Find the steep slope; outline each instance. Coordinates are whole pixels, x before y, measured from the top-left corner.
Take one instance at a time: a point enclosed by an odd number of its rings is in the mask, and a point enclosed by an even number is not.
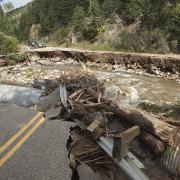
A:
[[[179,1],[175,0],[156,1],[152,0],[109,0],[53,0],[35,0],[25,7],[15,11],[10,15],[13,20],[14,16],[17,21],[12,24],[15,24],[15,33],[19,38],[21,40],[25,40],[29,38],[29,32],[33,24],[40,24],[41,28],[40,36],[48,36],[49,39],[57,41],[57,43],[74,42],[73,38],[77,42],[82,41],[96,42],[100,44],[104,43],[104,38],[106,32],[105,25],[114,26],[114,23],[118,28],[119,34],[118,41],[109,45],[117,49],[123,50],[145,52],[180,52],[180,8]],[[130,26],[139,21],[139,26],[132,32],[127,28],[123,27]],[[122,27],[117,20],[119,17],[122,21]]]

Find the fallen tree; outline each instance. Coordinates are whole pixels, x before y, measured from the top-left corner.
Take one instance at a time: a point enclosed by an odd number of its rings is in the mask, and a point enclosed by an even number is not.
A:
[[[135,108],[131,106],[120,101],[116,102],[112,102],[111,105],[111,110],[119,116],[124,118],[133,124],[138,125],[144,130],[157,137],[163,141],[169,144],[171,144],[170,139],[170,137],[175,129],[176,129],[176,127],[160,120],[150,114],[146,112]]]
[[[77,74],[69,75],[64,76],[60,81],[62,83],[67,87],[67,91],[69,95],[68,101],[72,119],[79,119],[86,127],[90,125],[94,120],[93,115],[98,112],[102,113],[103,117],[105,118],[104,114],[109,114],[107,113],[113,114],[119,117],[119,121],[122,125],[126,121],[129,127],[136,125],[140,126],[141,130],[141,135],[139,138],[148,145],[153,152],[158,155],[164,152],[166,146],[173,144],[171,136],[173,132],[177,127],[159,119],[151,114],[139,109],[133,107],[123,102],[118,100],[114,101],[110,101],[103,97],[103,93],[105,88],[103,82],[100,82],[93,76],[83,72],[83,73],[78,72]],[[100,128],[104,129],[104,133],[107,133],[105,129],[105,120],[104,120],[103,126]],[[107,115],[107,117],[107,123],[109,120]]]
[[[166,143],[158,139],[152,135],[146,132],[142,131],[141,132],[141,133],[139,137],[143,142],[149,146],[152,151],[153,152],[157,155],[160,155],[164,152],[166,147]]]
[[[80,72],[75,72],[75,71],[68,74],[64,74],[57,82],[58,86],[60,84],[59,88],[55,90],[60,89],[60,97],[61,103],[54,104],[54,108],[61,106],[57,118],[60,117],[65,120],[70,121],[76,122],[80,128],[87,136],[92,138],[95,142],[100,141],[102,137],[110,138],[112,141],[116,142],[116,146],[113,147],[120,147],[122,146],[117,143],[123,142],[120,140],[125,132],[130,132],[129,129],[137,128],[138,130],[140,126],[140,134],[134,141],[131,145],[131,151],[135,153],[142,158],[144,158],[143,152],[148,152],[144,157],[148,158],[150,154],[153,157],[163,157],[165,164],[165,168],[168,164],[176,165],[174,161],[178,158],[179,149],[179,145],[176,145],[179,137],[178,132],[175,136],[174,132],[178,129],[178,126],[166,122],[166,119],[160,120],[159,117],[153,115],[137,108],[131,106],[118,99],[114,100],[116,101],[109,100],[104,97],[104,93],[105,87],[103,82],[101,82],[87,71],[86,74],[84,71]],[[128,139],[132,139],[132,136],[135,131],[131,131],[132,133],[122,140],[128,147]],[[172,167],[176,167],[170,172],[175,173],[179,172],[178,171],[178,165]],[[169,147],[170,147],[171,152],[165,156],[166,152]],[[118,154],[119,150],[117,148],[115,152],[113,148],[113,154]],[[174,156],[174,160],[169,162],[169,157]],[[47,104],[47,106],[52,108],[52,104]],[[98,156],[95,160],[95,163],[98,158]],[[58,103],[60,101],[57,99]]]

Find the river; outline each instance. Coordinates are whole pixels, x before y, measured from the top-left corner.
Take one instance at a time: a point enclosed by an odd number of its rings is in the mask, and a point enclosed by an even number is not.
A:
[[[180,103],[180,83],[175,82],[171,80],[163,79],[149,76],[137,75],[120,70],[111,70],[94,67],[88,67],[97,78],[105,81],[106,89],[105,93],[107,97],[112,99],[118,97],[122,98],[127,103],[136,106],[142,102],[147,102],[155,104],[175,104]],[[5,70],[1,72],[1,80],[9,80],[13,81],[18,79],[24,83],[32,82],[33,78],[49,79],[53,79],[53,76],[57,78],[64,72],[68,73],[74,71],[82,71],[82,67],[80,63],[72,60],[67,60],[59,62],[53,62],[53,63],[46,59],[46,60],[39,62],[41,63],[41,65],[37,64],[30,66],[11,69],[9,71]],[[0,96],[3,94],[4,88],[2,90],[2,86],[0,86]],[[38,96],[39,98],[39,91],[37,91]],[[11,92],[12,94],[13,89],[12,87]],[[35,93],[37,92],[33,90]]]

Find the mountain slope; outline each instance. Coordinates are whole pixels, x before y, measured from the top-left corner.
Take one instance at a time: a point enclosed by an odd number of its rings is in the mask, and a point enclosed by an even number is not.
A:
[[[72,39],[74,34],[77,42],[86,40],[85,41],[102,43],[105,30],[105,24],[114,25],[115,23],[118,28],[120,45],[115,41],[113,47],[126,50],[144,52],[149,51],[156,52],[161,52],[160,48],[162,47],[162,52],[166,52],[170,51],[175,52],[180,52],[180,6],[178,1],[174,0],[161,0],[157,1],[151,0],[82,0],[35,0],[24,8],[27,10],[21,9],[21,16],[19,20],[18,28],[16,22],[16,35],[22,40],[28,39],[30,29],[33,24],[41,24],[41,36],[47,36],[51,39],[58,39],[58,43],[62,43],[66,42],[68,38]],[[138,21],[140,27],[136,29],[136,32],[130,32],[125,30],[117,20],[119,17],[122,21],[123,27],[131,25]]]

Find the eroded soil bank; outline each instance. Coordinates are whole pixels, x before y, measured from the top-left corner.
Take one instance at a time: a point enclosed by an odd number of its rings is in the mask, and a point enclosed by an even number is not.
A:
[[[71,58],[78,61],[87,62],[103,63],[109,64],[113,66],[118,65],[125,68],[126,69],[130,69],[135,70],[136,75],[137,74],[152,74],[158,77],[162,77],[177,80],[179,76],[180,72],[180,55],[168,55],[150,54],[128,53],[117,52],[95,51],[82,50],[66,48],[46,48],[44,49],[30,50],[29,53],[32,56],[37,56],[41,58],[55,58],[59,57],[63,59]],[[143,72],[139,71],[136,70],[143,70]]]

